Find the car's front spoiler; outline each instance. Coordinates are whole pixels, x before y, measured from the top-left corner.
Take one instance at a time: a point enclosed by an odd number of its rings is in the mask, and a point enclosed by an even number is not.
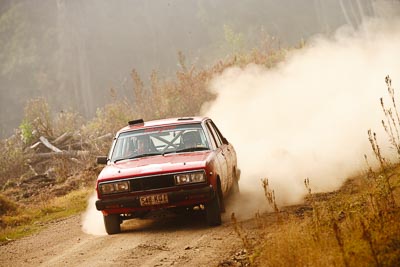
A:
[[[204,203],[214,198],[215,192],[212,186],[201,187],[203,188],[191,189],[186,189],[177,191],[165,192],[163,193],[168,195],[168,203],[166,204],[150,206],[144,206],[144,207],[140,205],[140,196],[147,194],[144,194],[124,197],[113,199],[96,200],[96,206],[97,210],[104,211],[108,213],[121,213],[130,211],[151,210],[166,208],[176,207],[181,206],[186,206]]]

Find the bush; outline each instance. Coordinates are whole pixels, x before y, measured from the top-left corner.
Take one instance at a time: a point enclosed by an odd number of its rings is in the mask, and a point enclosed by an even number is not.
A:
[[[25,145],[26,144],[31,144],[34,140],[33,131],[33,127],[31,123],[25,119],[24,119],[22,123],[20,124],[19,128],[21,132],[21,138]]]
[[[0,217],[2,217],[4,215],[9,215],[17,211],[18,206],[17,205],[17,204],[11,201],[2,195],[0,193]]]
[[[12,178],[16,178],[20,177],[23,173],[27,171],[28,167],[24,163],[24,158],[23,145],[21,139],[16,134],[10,138],[0,141],[0,149],[2,152],[0,158],[0,184],[4,184],[5,181]]]
[[[35,141],[35,139],[42,135],[48,137],[53,135],[52,121],[50,109],[48,104],[45,98],[37,98],[28,101],[24,109],[24,120],[22,125],[30,125],[28,128],[32,130],[32,141]],[[24,129],[27,126],[23,126]]]
[[[81,130],[82,126],[85,122],[83,117],[76,112],[70,111],[61,111],[61,112],[57,114],[55,118],[53,123],[54,127],[53,132],[54,132],[54,136],[57,137],[67,132],[69,133],[73,133]]]

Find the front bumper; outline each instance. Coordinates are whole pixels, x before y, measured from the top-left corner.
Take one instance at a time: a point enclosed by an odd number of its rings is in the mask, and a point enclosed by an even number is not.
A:
[[[207,186],[202,188],[190,189],[183,189],[178,191],[164,192],[163,193],[168,195],[168,203],[159,205],[147,206],[140,206],[140,196],[147,195],[146,193],[138,195],[132,196],[126,196],[119,198],[98,200],[95,202],[97,210],[106,211],[106,213],[126,213],[134,211],[142,211],[176,207],[194,205],[198,204],[202,204],[214,198],[215,192],[212,186]],[[153,194],[152,192],[147,194]]]

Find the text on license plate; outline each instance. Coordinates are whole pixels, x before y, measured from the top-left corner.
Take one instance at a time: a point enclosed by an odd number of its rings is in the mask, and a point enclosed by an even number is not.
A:
[[[153,194],[155,195],[140,196],[140,205],[143,206],[147,206],[163,204],[168,203],[168,198],[167,194]]]

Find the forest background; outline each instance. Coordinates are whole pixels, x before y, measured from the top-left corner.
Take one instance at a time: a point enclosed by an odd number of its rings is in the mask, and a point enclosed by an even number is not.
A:
[[[2,0],[0,6],[0,138],[9,137],[22,122],[27,101],[42,96],[48,103],[53,115],[71,111],[77,112],[86,119],[92,119],[98,109],[113,101],[110,92],[115,96],[126,99],[133,107],[139,101],[132,88],[136,85],[131,73],[143,84],[144,91],[148,93],[156,75],[158,80],[174,80],[176,71],[182,70],[182,64],[199,68],[210,68],[219,60],[224,60],[244,51],[285,48],[296,45],[316,34],[329,34],[345,23],[357,28],[364,16],[372,16],[377,11],[373,1],[299,0],[232,1],[224,0],[216,2],[211,0],[199,1],[174,0],[170,1],[121,1],[91,0],[85,1],[45,0],[39,1],[17,0]],[[152,119],[149,114],[145,114],[145,119]]]

